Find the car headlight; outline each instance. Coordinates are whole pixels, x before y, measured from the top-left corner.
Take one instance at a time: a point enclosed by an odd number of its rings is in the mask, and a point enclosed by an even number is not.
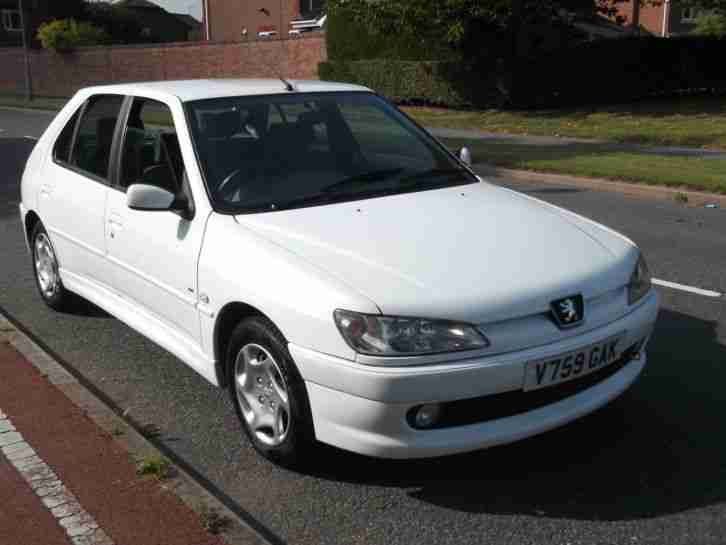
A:
[[[628,301],[629,305],[632,305],[644,297],[650,290],[652,285],[650,273],[646,262],[641,253],[637,262],[635,269],[632,274],[628,286]]]
[[[335,310],[334,317],[337,327],[348,344],[356,351],[362,354],[378,356],[412,356],[486,348],[491,344],[473,325],[437,320],[364,314],[343,310]]]

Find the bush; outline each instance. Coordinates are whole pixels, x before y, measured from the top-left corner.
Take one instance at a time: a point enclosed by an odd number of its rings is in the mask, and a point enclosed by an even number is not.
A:
[[[703,36],[709,36],[721,38],[726,36],[726,15],[718,13],[705,13],[698,16],[696,20],[696,24],[692,34]]]
[[[99,28],[88,22],[79,22],[73,19],[66,19],[62,20],[56,20],[42,24],[39,28],[38,33],[38,38],[45,49],[51,50],[57,52],[65,52],[70,51],[78,47],[87,46],[100,45],[108,42],[109,38],[107,34],[103,29]]]
[[[687,93],[726,93],[726,74],[719,62],[726,54],[726,39],[691,37],[665,39],[649,37],[636,37],[624,39],[603,40],[566,47],[521,60],[516,67],[497,68],[495,62],[480,62],[477,66],[447,61],[399,61],[379,59],[350,61],[334,60],[320,64],[320,78],[366,85],[395,101],[455,107],[475,107],[544,108],[628,102],[652,96],[663,96]]]

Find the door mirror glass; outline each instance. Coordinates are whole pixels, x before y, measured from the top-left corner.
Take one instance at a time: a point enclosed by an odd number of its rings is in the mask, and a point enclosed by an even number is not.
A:
[[[127,194],[127,205],[130,209],[142,211],[167,211],[176,209],[176,197],[174,193],[155,185],[141,184],[134,184],[128,187]]]
[[[470,150],[466,147],[462,147],[459,154],[459,157],[462,162],[463,163],[468,166],[472,166],[472,158]]]

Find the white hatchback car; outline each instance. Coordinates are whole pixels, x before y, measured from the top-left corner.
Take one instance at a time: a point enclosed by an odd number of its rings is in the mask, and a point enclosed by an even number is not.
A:
[[[646,364],[645,348],[658,313],[658,299],[639,249],[625,237],[570,212],[486,182],[396,108],[365,87],[312,81],[224,80],[134,84],[89,88],[78,93],[53,121],[32,152],[23,177],[21,211],[40,295],[51,308],[60,309],[73,293],[90,300],[173,353],[213,384],[228,388],[248,438],[262,454],[284,465],[299,462],[316,440],[367,455],[395,458],[439,456],[514,441],[565,424],[606,404],[633,383]]]

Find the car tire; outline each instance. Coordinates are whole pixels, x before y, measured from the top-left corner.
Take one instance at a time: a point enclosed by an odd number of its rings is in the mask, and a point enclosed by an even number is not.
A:
[[[56,254],[49,236],[42,223],[38,222],[32,230],[30,241],[31,253],[35,280],[38,291],[46,305],[55,310],[62,310],[70,304],[71,294],[64,286],[59,274],[59,266]]]
[[[305,385],[289,353],[285,339],[272,322],[262,316],[253,316],[240,322],[233,331],[227,344],[226,365],[229,391],[231,399],[246,435],[253,446],[262,456],[279,465],[290,468],[300,468],[310,461],[310,454],[315,444],[311,413]]]

